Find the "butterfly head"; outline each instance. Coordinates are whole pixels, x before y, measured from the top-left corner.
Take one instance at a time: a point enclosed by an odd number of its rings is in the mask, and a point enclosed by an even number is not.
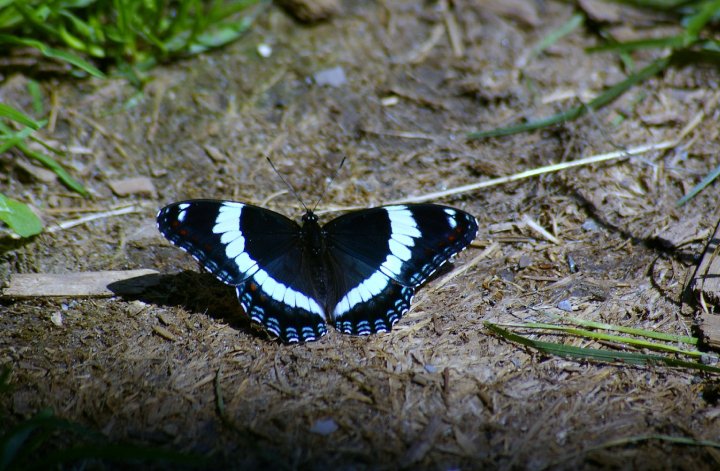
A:
[[[318,222],[318,218],[312,211],[308,209],[302,218],[303,224],[317,224]]]

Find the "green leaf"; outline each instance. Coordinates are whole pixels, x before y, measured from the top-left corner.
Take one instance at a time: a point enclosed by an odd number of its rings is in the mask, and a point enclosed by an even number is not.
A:
[[[39,234],[42,230],[42,223],[38,217],[33,213],[27,205],[13,199],[7,197],[0,192],[0,220],[7,224],[16,234],[22,237],[29,237]]]

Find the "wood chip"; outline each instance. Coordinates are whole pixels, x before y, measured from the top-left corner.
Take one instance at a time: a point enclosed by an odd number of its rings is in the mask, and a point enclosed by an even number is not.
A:
[[[174,342],[178,340],[178,337],[166,328],[161,326],[153,326],[153,332],[159,336],[167,340],[172,341]]]
[[[674,247],[681,247],[689,241],[696,240],[702,240],[710,234],[702,231],[701,230],[703,221],[708,215],[699,213],[680,220],[680,221],[670,224],[662,229],[656,236],[659,241],[667,245]]]
[[[710,348],[716,350],[720,350],[720,315],[708,313],[704,313],[699,317],[698,329],[701,334],[702,342]]]
[[[705,312],[701,314],[698,324],[698,329],[700,336],[708,347],[718,350],[720,346],[720,315],[709,312],[712,306],[720,306],[720,259],[718,248],[720,233],[720,224],[718,224],[706,247],[703,256],[691,282],[691,290],[704,308]]]
[[[217,148],[208,144],[204,144],[203,148],[210,159],[217,163],[223,163],[228,161],[227,155]]]
[[[341,11],[339,0],[279,0],[276,2],[280,5],[294,17],[303,22],[315,22],[325,20],[337,14]]]
[[[407,467],[423,459],[424,456],[430,451],[442,429],[443,424],[442,419],[438,416],[434,416],[430,421],[420,436],[410,447],[401,461],[403,467]]]
[[[621,6],[613,2],[609,2],[598,0],[579,0],[578,4],[585,12],[590,19],[599,22],[604,22],[615,23],[620,22],[623,17],[623,12]]]
[[[705,249],[703,256],[691,282],[691,288],[696,297],[703,303],[711,304],[716,306],[720,305],[720,275],[720,253],[718,253],[718,245],[720,241],[720,224],[718,224]]]
[[[490,11],[502,17],[510,18],[520,22],[528,26],[539,26],[541,23],[537,9],[534,2],[528,2],[524,0],[482,0],[477,2],[480,8]]]
[[[57,179],[57,175],[53,172],[42,167],[37,166],[19,159],[15,160],[15,165],[20,168],[39,181],[46,183],[54,183]]]
[[[153,196],[157,193],[156,192],[154,185],[151,179],[147,177],[135,177],[119,180],[115,180],[108,182],[108,184],[115,195],[122,197],[137,194]]]
[[[110,297],[118,295],[139,294],[149,287],[156,285],[161,277],[157,271],[148,269],[140,269],[138,270],[90,272],[55,274],[15,274],[11,275],[7,288],[3,290],[0,299],[22,299],[42,297]]]

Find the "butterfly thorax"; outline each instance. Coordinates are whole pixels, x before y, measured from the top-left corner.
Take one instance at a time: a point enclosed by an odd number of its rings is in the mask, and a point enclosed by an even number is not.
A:
[[[302,224],[301,235],[305,247],[310,249],[313,254],[317,256],[323,253],[324,247],[324,239],[322,230],[318,222],[318,218],[312,211],[308,210],[302,217],[303,225]]]
[[[319,224],[317,216],[309,210],[302,217],[303,224],[301,230],[302,247],[304,252],[303,258],[307,268],[306,275],[311,281],[314,291],[315,298],[324,301],[326,310],[333,308],[329,305],[335,301],[329,301],[327,287],[328,274],[325,255],[327,250],[325,233]]]

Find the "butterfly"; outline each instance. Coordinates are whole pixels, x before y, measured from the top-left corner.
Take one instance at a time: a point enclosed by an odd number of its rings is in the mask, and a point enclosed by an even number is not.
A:
[[[321,226],[316,215],[309,209],[302,217],[302,225],[274,211],[241,202],[199,199],[172,203],[159,211],[157,217],[158,229],[170,242],[188,253],[220,281],[235,287],[240,304],[250,318],[285,343],[315,341],[327,333],[327,323],[346,334],[363,335],[388,331],[408,311],[416,289],[440,267],[475,240],[479,225],[473,216],[459,209],[435,204],[392,205],[354,211],[342,215]]]

